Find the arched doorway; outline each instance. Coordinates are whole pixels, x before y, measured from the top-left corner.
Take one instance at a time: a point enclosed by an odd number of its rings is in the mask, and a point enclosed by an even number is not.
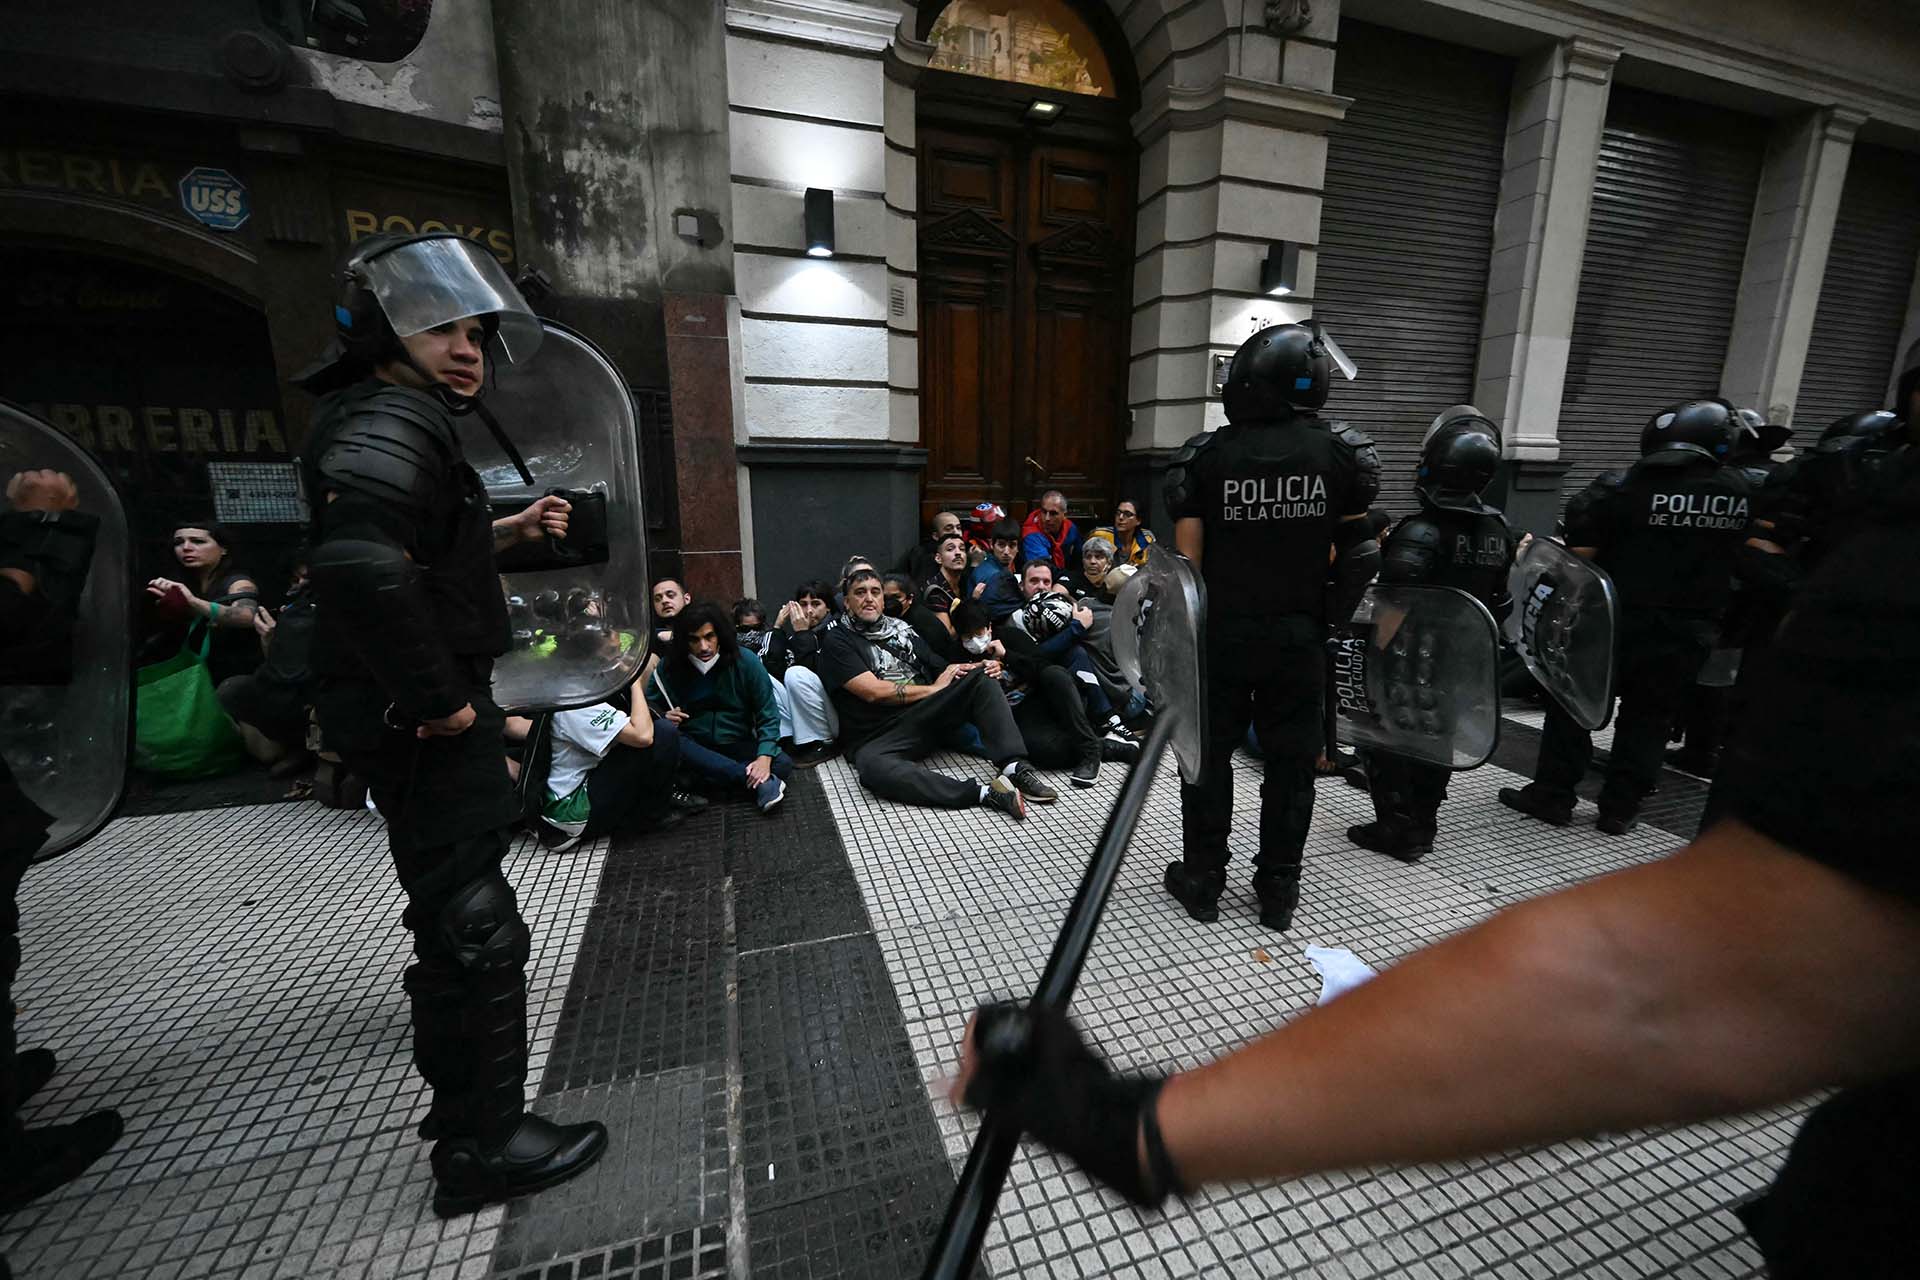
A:
[[[177,521],[218,517],[233,526],[241,558],[271,592],[278,584],[280,562],[301,534],[291,455],[267,324],[260,310],[226,292],[152,265],[64,244],[53,247],[31,240],[0,240],[0,280],[7,282],[0,314],[0,396],[28,406],[85,446],[115,478],[129,507],[135,570],[142,579],[172,569],[168,538]]]
[[[1110,12],[1062,0],[956,0],[922,9],[919,34],[936,49],[916,88],[921,440],[929,454],[920,513],[996,500],[1018,519],[1049,489],[1060,489],[1077,515],[1107,518],[1128,425],[1126,382],[1138,154],[1129,122],[1138,97],[1129,50]]]

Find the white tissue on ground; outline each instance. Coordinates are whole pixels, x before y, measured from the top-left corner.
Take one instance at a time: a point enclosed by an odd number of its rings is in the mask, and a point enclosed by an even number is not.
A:
[[[1307,946],[1304,955],[1322,977],[1322,987],[1319,1002],[1323,1004],[1376,976],[1377,971],[1346,949],[1315,946]]]

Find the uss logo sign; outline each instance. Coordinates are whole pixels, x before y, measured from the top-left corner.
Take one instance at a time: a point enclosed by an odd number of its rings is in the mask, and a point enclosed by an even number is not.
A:
[[[201,166],[192,169],[179,180],[178,187],[181,205],[189,215],[211,229],[223,231],[237,230],[250,217],[250,202],[245,185],[225,169]]]

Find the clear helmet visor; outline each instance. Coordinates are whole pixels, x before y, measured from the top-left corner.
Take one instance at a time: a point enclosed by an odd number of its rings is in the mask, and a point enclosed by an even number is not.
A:
[[[543,332],[541,324],[496,258],[481,245],[456,235],[409,242],[358,263],[353,270],[371,290],[396,334],[404,338],[465,317],[484,315],[497,316],[499,344],[508,363],[525,364],[539,347]]]
[[[1347,381],[1356,380],[1358,371],[1356,364],[1339,345],[1327,329],[1316,322],[1312,329],[1314,338],[1325,350],[1334,365]]]

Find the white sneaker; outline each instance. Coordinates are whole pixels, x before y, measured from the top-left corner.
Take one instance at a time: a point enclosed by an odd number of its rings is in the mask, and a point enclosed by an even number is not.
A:
[[[561,822],[542,817],[536,829],[536,837],[543,847],[552,852],[566,852],[580,843],[587,825],[585,821],[573,822]]]

